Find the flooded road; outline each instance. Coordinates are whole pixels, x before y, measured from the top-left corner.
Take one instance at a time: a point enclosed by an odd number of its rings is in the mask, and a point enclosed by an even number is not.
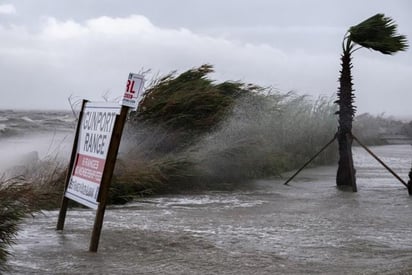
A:
[[[361,148],[354,148],[355,166],[357,170],[358,193],[340,191],[335,186],[336,167],[322,167],[304,170],[289,186],[283,185],[284,180],[258,180],[252,187],[232,192],[211,192],[195,195],[177,195],[143,199],[127,205],[107,208],[98,253],[89,253],[88,248],[95,212],[87,209],[69,209],[64,232],[55,231],[58,211],[47,211],[25,220],[10,258],[11,274],[361,274],[412,274],[412,200],[404,186]],[[412,158],[412,147],[408,145],[394,145],[371,148],[379,156],[407,182]]]

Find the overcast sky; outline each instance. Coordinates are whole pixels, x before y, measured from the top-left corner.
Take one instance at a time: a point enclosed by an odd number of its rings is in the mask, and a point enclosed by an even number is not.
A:
[[[412,40],[412,1],[350,0],[211,0],[207,1],[193,0],[59,0],[22,0],[0,1],[0,109],[69,109],[67,98],[71,95],[92,100],[102,100],[103,95],[113,98],[120,97],[123,93],[128,73],[149,69],[156,73],[164,74],[175,70],[179,72],[208,63],[214,65],[217,72],[211,76],[217,80],[237,80],[273,87],[283,92],[294,90],[300,94],[334,96],[338,86],[342,37],[348,28],[379,12],[393,18],[399,26],[399,32]],[[366,112],[399,116],[412,116],[412,50],[389,56],[363,49],[354,53],[354,86],[356,90],[358,113]]]

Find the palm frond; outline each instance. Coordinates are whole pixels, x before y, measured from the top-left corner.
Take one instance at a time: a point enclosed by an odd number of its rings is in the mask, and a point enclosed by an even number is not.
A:
[[[391,18],[387,17],[383,14],[376,14],[357,25],[353,26],[349,29],[350,37],[351,41],[360,45],[363,47],[381,52],[381,53],[390,55],[399,51],[403,51],[408,48],[408,44],[406,36],[397,34],[397,26]]]

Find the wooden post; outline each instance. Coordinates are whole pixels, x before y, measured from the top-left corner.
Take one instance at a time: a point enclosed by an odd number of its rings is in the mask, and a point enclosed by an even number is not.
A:
[[[334,142],[337,137],[336,133],[333,138],[323,147],[321,148],[319,152],[318,152],[310,159],[299,169],[284,183],[284,185],[288,185],[289,182],[297,175],[309,164],[320,154],[330,145]]]
[[[353,135],[353,139],[357,141],[358,144],[362,147],[373,157],[384,167],[395,177],[403,184],[408,188],[408,184],[404,181],[390,168],[378,157],[365,145],[361,142],[354,136]]]
[[[120,114],[117,118],[115,123],[110,145],[107,156],[106,162],[99,192],[99,201],[90,243],[89,250],[91,252],[97,252],[103,221],[109,190],[117,156],[122,134],[126,119],[129,108],[122,105]]]
[[[68,186],[71,175],[73,168],[77,152],[78,143],[79,137],[80,127],[83,115],[83,113],[85,105],[88,101],[89,100],[83,100],[81,108],[81,112],[80,112],[76,129],[73,147],[67,172],[66,174],[65,183],[61,204],[56,230],[63,230],[67,211],[69,199],[65,196],[66,190]]]

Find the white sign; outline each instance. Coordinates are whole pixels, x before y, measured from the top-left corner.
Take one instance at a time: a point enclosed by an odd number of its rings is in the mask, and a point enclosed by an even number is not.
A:
[[[105,102],[101,103],[93,102],[87,102],[84,109],[79,131],[77,152],[75,161],[65,196],[90,208],[97,209],[98,205],[97,199],[106,161],[107,153],[110,143],[114,125],[116,120],[116,115],[120,114],[120,107],[118,104]]]
[[[136,110],[141,99],[142,99],[144,80],[144,76],[139,74],[129,73],[129,75],[126,86],[126,90],[123,97],[122,104],[124,106],[130,107]]]

